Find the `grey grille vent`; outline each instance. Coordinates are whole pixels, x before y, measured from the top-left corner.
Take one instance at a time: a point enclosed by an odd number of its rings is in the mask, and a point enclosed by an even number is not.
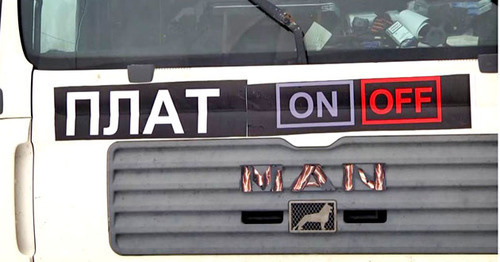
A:
[[[110,241],[113,249],[120,254],[235,254],[292,253],[497,253],[497,136],[478,136],[367,137],[363,138],[344,138],[328,148],[314,149],[298,149],[279,139],[263,139],[151,142],[120,142],[113,145],[108,152],[108,193]],[[338,232],[333,234],[289,234],[288,229],[288,200],[332,199],[338,202]],[[346,192],[342,190],[342,163],[386,163],[387,192],[364,191]],[[284,193],[243,194],[240,189],[241,165],[280,164],[286,167],[283,179]],[[319,163],[338,190],[331,192],[312,192],[292,193],[289,188],[305,163]],[[387,210],[387,222],[382,224],[345,224],[342,218],[345,209],[368,209]],[[282,224],[242,224],[241,211],[285,211]]]

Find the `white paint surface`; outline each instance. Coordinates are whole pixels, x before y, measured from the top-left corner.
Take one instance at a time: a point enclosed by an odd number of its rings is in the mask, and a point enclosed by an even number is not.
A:
[[[0,142],[0,261],[13,262],[26,262],[30,261],[30,256],[22,254],[18,247],[16,233],[15,199],[14,198],[15,194],[14,189],[15,154],[17,146],[28,141],[28,135],[29,131],[30,119],[13,119],[5,120],[0,120],[0,138],[3,138]]]
[[[20,31],[18,26],[17,7],[17,1],[13,0],[3,0],[2,3],[0,27],[0,88],[3,93],[3,112],[0,116],[0,119],[10,118],[31,117],[31,74],[33,66],[26,60],[22,49],[20,37]]]
[[[76,86],[129,85],[126,70],[90,70],[86,71],[36,71],[34,77],[34,109],[33,138],[35,150],[35,219],[37,250],[35,257],[37,261],[122,261],[153,261],[212,260],[216,259],[246,261],[263,259],[259,256],[167,256],[119,256],[111,250],[108,238],[106,188],[106,160],[108,147],[117,140],[65,141],[55,142],[54,119],[54,87]],[[460,74],[471,74],[472,129],[404,131],[377,131],[292,135],[282,137],[297,146],[326,146],[345,136],[414,135],[457,134],[481,134],[496,133],[498,125],[497,94],[497,79],[495,74],[491,75],[481,74],[478,70],[477,60],[457,61],[349,64],[337,65],[274,66],[176,69],[162,69],[156,70],[153,83],[171,82],[248,79],[249,84],[288,82],[341,80],[388,77],[403,77]],[[415,256],[411,258],[404,256],[398,256],[403,261],[417,261],[423,257],[428,261],[443,261],[443,256]],[[311,256],[265,256],[276,261],[298,261],[302,258]],[[334,259],[338,261],[347,261],[352,257],[340,256],[315,256],[314,260],[328,261]],[[384,256],[354,256],[360,261],[390,261]],[[489,256],[483,256],[484,260],[493,259]],[[451,256],[454,260],[458,256]]]

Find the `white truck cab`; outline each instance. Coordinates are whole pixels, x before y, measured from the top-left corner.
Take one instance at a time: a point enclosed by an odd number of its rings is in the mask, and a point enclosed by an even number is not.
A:
[[[498,245],[498,143],[497,2],[488,0],[230,0],[150,0],[0,0],[0,261],[134,261],[233,260],[404,261],[496,261]]]

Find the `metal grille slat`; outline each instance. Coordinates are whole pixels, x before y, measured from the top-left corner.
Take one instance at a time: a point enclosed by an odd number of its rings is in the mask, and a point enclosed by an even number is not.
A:
[[[112,248],[119,254],[173,254],[322,253],[497,253],[497,183],[497,135],[470,135],[464,136],[377,137],[344,138],[327,148],[296,148],[280,139],[205,140],[195,141],[143,142],[121,142],[113,144],[108,153],[108,209],[110,220],[110,240]],[[331,235],[303,234],[288,234],[288,200],[335,199],[338,206],[338,232]],[[342,189],[344,163],[386,163],[387,192],[364,191],[346,192]],[[262,165],[279,164],[285,166],[283,180],[285,192],[276,194],[267,192],[242,193],[240,187],[241,165]],[[302,169],[302,164],[319,163],[338,190],[331,192],[290,193],[290,186]],[[379,224],[345,224],[341,218],[345,209],[387,209],[387,223]],[[241,211],[284,211],[284,220],[281,224],[249,225],[241,223]],[[373,170],[365,169],[370,175]]]
[[[497,187],[477,188],[446,188],[411,190],[402,190],[390,189],[386,192],[341,192],[328,194],[324,192],[311,192],[299,194],[286,191],[280,194],[270,194],[263,192],[251,194],[245,194],[238,190],[210,191],[201,192],[196,190],[184,191],[172,191],[164,192],[158,191],[116,192],[114,204],[116,209],[126,209],[142,211],[151,210],[159,210],[163,211],[178,210],[242,210],[285,210],[290,199],[298,200],[333,198],[338,201],[339,208],[346,206],[353,209],[360,209],[364,208],[377,209],[440,208],[495,208],[497,204]]]
[[[234,189],[234,185],[240,182],[240,177],[233,175],[239,173],[242,168],[233,166],[224,168],[213,168],[197,169],[193,168],[189,170],[172,168],[139,170],[140,171],[124,170],[118,170],[115,172],[113,185],[115,191],[136,190],[195,190],[204,189],[211,190]],[[491,176],[491,172],[496,172],[497,168],[496,164],[465,165],[467,164],[449,165],[441,164],[439,165],[428,165],[424,166],[410,165],[392,165],[388,171],[399,175],[391,178],[391,188],[416,186],[437,187],[448,187],[487,186],[496,185],[496,178]],[[335,166],[323,165],[323,169],[328,174],[335,174],[330,176],[335,186],[341,186],[343,170],[341,166]],[[299,174],[303,166],[287,166],[286,169],[287,174]],[[296,177],[292,176],[283,177],[284,185],[291,185]],[[419,176],[414,176],[415,170],[420,170]],[[183,180],[187,176],[191,178],[187,181]],[[455,172],[454,169],[459,169],[463,172]],[[439,170],[439,175],[434,174],[436,170]],[[210,177],[211,179],[207,181],[205,177]],[[469,175],[474,172],[474,176]],[[204,183],[199,183],[199,181],[204,181]],[[448,179],[451,177],[455,179]]]
[[[169,212],[164,213],[120,213],[116,215],[116,234],[135,233],[210,233],[223,232],[231,233],[260,232],[264,233],[275,232],[279,233],[288,231],[288,226],[286,221],[278,225],[248,225],[241,228],[241,212]],[[389,232],[454,231],[497,231],[496,211],[488,210],[475,210],[467,216],[463,216],[463,210],[391,210],[388,215],[388,222],[375,226],[368,224],[347,224],[340,220],[338,225],[342,232]],[[428,216],[439,216],[440,220],[436,220],[432,225],[428,225]],[[339,217],[343,217],[343,210],[338,210]]]
[[[345,253],[345,249],[358,253],[414,253],[416,249],[420,253],[456,253],[458,249],[463,253],[492,253],[492,249],[496,249],[497,233],[489,233],[481,232],[473,233],[467,232],[409,233],[405,232],[397,233],[385,233],[371,234],[350,232],[337,234],[333,237],[318,235],[307,235],[303,234],[299,237],[290,238],[290,234],[286,232],[278,234],[274,233],[218,234],[196,234],[197,239],[193,241],[192,237],[184,234],[140,234],[118,235],[117,240],[118,247],[130,254],[142,254],[143,251],[136,247],[147,246],[150,254],[174,253],[189,254],[204,254],[208,253],[223,254],[231,254],[248,253],[248,248],[257,244],[261,247],[269,247],[266,253],[318,253],[315,249],[328,250],[324,253]],[[203,241],[208,238],[211,241]]]

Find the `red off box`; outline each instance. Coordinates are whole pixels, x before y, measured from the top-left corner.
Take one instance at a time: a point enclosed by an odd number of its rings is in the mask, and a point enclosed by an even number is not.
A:
[[[441,81],[441,77],[436,76],[430,77],[392,78],[361,80],[361,98],[362,120],[362,125],[404,124],[423,123],[437,123],[442,122]]]

